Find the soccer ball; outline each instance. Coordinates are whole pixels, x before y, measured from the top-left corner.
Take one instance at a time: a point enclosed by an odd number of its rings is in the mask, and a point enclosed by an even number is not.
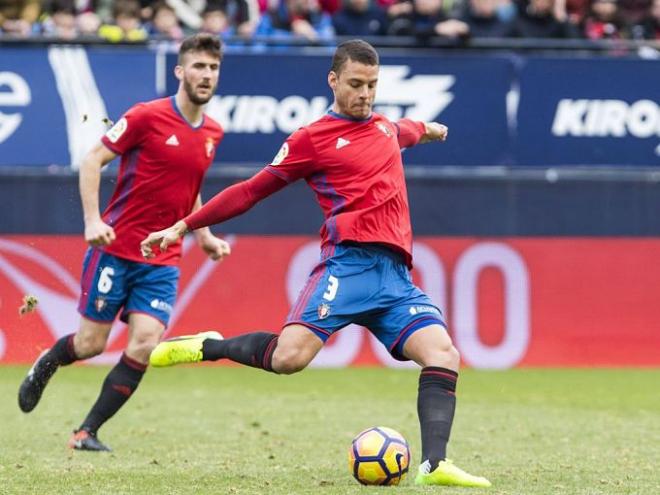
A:
[[[364,485],[397,485],[405,476],[409,469],[410,457],[409,445],[402,435],[393,429],[385,427],[373,427],[359,433],[353,440],[349,452],[349,469],[358,482]]]

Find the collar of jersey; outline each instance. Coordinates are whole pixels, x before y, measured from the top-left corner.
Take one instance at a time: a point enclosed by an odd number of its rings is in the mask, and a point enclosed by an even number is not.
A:
[[[175,97],[174,95],[170,97],[171,103],[174,110],[181,118],[191,129],[196,130],[200,128],[204,125],[205,119],[205,115],[203,114],[202,120],[198,126],[193,126],[183,115],[179,109],[176,103]]]
[[[363,119],[353,117],[335,112],[332,109],[328,110],[327,114],[335,118],[356,122],[366,122],[372,119],[373,115],[373,113],[371,114],[367,117]]]

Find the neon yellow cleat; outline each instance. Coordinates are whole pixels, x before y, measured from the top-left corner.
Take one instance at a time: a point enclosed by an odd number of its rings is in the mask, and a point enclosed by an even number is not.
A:
[[[435,485],[450,486],[471,487],[484,488],[492,486],[490,481],[483,477],[471,475],[453,464],[452,460],[442,460],[434,471],[429,472],[430,466],[427,460],[419,466],[418,473],[415,479],[415,485]]]
[[[151,366],[156,367],[165,367],[179,364],[200,362],[202,359],[202,346],[205,339],[223,340],[223,336],[219,332],[213,331],[208,331],[193,335],[189,335],[176,337],[162,341],[155,347],[150,356],[149,361]]]

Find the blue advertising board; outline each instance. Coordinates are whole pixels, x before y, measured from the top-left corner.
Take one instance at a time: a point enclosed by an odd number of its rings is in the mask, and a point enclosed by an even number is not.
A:
[[[571,57],[560,58],[512,55],[425,54],[382,51],[376,110],[395,120],[402,117],[445,123],[450,128],[448,141],[442,145],[420,146],[405,151],[406,164],[469,166],[505,165],[526,166],[600,165],[660,166],[660,63],[656,60]],[[176,92],[178,82],[173,74],[176,54],[162,55],[146,47],[89,47],[53,45],[6,48],[0,49],[0,166],[76,165],[107,128],[108,122],[116,119],[133,104]],[[278,51],[270,53],[228,53],[223,63],[218,91],[206,111],[224,125],[226,136],[216,156],[219,162],[262,164],[270,161],[287,135],[322,115],[333,101],[327,80],[331,54]]]
[[[64,165],[77,164],[85,153],[104,133],[110,121],[115,120],[134,103],[157,97],[155,54],[149,50],[112,47],[88,48],[52,45],[46,48],[42,47],[2,48],[0,52],[0,165],[19,166],[33,165],[40,166],[53,164]]]
[[[622,59],[568,59],[526,58],[519,76],[520,97],[515,154],[517,165],[577,165],[592,164],[615,165],[660,165],[660,62],[656,60]]]
[[[514,65],[509,57],[452,56],[396,56],[382,55],[380,61],[380,70],[375,110],[394,120],[404,117],[425,121],[441,121],[450,128],[450,139],[441,146],[420,146],[406,151],[405,162],[411,164],[456,165],[496,165],[506,163],[510,155],[505,95],[512,84]],[[223,62],[218,94],[206,111],[222,123],[226,133],[216,158],[222,162],[250,162],[265,163],[272,158],[290,133],[321,116],[332,104],[332,94],[326,80],[331,60],[331,55],[246,55],[228,55]],[[168,57],[168,93],[175,92],[179,82],[172,75],[176,57]]]

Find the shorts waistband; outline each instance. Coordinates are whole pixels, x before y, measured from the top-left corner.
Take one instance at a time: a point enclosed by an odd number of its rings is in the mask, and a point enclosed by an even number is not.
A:
[[[338,246],[349,247],[355,247],[357,248],[375,252],[386,255],[398,263],[405,264],[405,260],[404,256],[393,248],[387,245],[379,243],[350,241],[342,241]]]

